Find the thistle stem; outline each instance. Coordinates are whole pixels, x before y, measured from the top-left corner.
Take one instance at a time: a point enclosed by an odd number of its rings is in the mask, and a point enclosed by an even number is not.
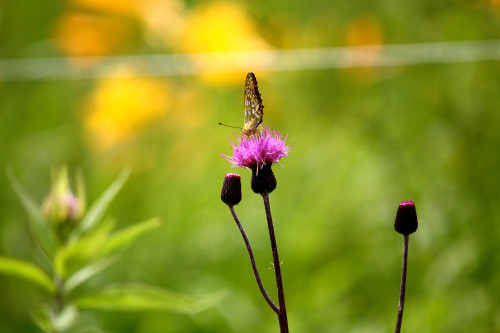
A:
[[[397,318],[395,330],[395,333],[400,333],[401,329],[402,320],[404,307],[406,287],[407,268],[408,256],[409,234],[404,234],[403,258],[402,269],[401,282],[399,302]]]
[[[279,310],[278,314],[280,329],[280,333],[287,333],[289,332],[285,302],[284,290],[283,285],[279,258],[278,251],[274,229],[271,209],[270,205],[269,194],[262,194],[263,198],[266,214],[268,225],[269,232],[272,251],[274,262],[274,268],[276,279],[277,288],[279,304]]]
[[[247,250],[250,260],[254,275],[257,282],[259,288],[263,296],[266,300],[270,307],[280,316],[280,310],[272,300],[266,291],[259,274],[258,270],[253,253],[253,251],[248,238],[244,229],[235,211],[233,206],[229,206],[232,215],[238,227],[246,245]]]

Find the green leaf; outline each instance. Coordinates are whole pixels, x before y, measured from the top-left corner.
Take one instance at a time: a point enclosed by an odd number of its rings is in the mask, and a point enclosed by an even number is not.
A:
[[[194,314],[212,306],[219,302],[223,296],[223,292],[217,292],[202,296],[195,296],[169,291],[161,288],[139,284],[128,284],[124,285],[113,285],[76,301],[76,305],[81,309],[92,309],[118,311],[169,311],[190,314]]]
[[[79,317],[79,313],[77,308],[73,305],[67,305],[60,311],[56,315],[49,306],[45,305],[46,306],[38,306],[34,308],[31,312],[31,316],[33,319],[41,329],[48,333],[57,332],[64,332],[70,330],[76,323]]]
[[[115,233],[111,235],[111,231],[115,224],[113,220],[108,218],[97,227],[74,242],[66,245],[57,252],[54,259],[54,265],[56,273],[65,279],[73,272],[81,270],[83,267],[95,262],[104,256],[114,251],[122,250],[129,245],[138,237],[144,233],[157,227],[161,224],[159,219],[151,219],[131,226]]]
[[[50,293],[54,293],[54,286],[52,281],[48,275],[39,267],[31,263],[12,258],[0,257],[0,273],[3,273],[7,275],[15,276],[21,278],[38,285]]]
[[[57,241],[49,226],[46,222],[41,211],[40,207],[23,188],[9,167],[6,172],[12,186],[19,197],[29,216],[29,228],[32,235],[41,248],[48,257],[52,258],[55,252],[57,245]]]
[[[107,217],[100,225],[84,235],[74,242],[68,243],[57,252],[54,258],[54,265],[56,273],[63,278],[66,279],[68,275],[97,260],[102,256],[102,249],[108,241],[109,235],[115,224],[113,219]]]
[[[79,211],[76,216],[82,216],[82,215],[86,209],[87,202],[85,185],[84,178],[83,174],[81,170],[78,170],[76,174],[76,195],[78,199],[79,203]]]
[[[54,328],[51,317],[51,311],[49,307],[47,306],[38,306],[31,310],[31,316],[35,323],[44,331],[48,333],[53,332],[54,332]]]
[[[128,246],[141,235],[151,230],[160,226],[161,222],[159,218],[154,218],[149,220],[138,223],[131,226],[115,233],[111,235],[104,246],[102,254],[106,254],[118,250],[120,250]]]
[[[63,288],[64,293],[67,294],[79,285],[83,283],[92,277],[108,267],[116,260],[112,258],[106,258],[83,268],[68,278]]]
[[[56,332],[63,332],[68,330],[75,324],[79,317],[79,313],[77,309],[74,305],[68,305],[62,309],[57,315],[52,315],[52,323],[54,328]]]
[[[130,169],[127,168],[122,171],[114,182],[106,190],[99,198],[89,209],[76,228],[75,228],[70,237],[70,242],[76,242],[81,235],[93,228],[101,220],[104,215],[106,210],[112,201],[119,191],[123,186],[130,174]]]

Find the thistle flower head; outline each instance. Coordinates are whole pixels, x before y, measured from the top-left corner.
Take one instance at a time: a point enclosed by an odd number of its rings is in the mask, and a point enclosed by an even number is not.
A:
[[[227,156],[223,156],[234,166],[243,167],[251,169],[261,168],[265,165],[271,165],[275,163],[279,163],[280,159],[288,155],[291,147],[286,145],[286,135],[283,139],[283,135],[276,131],[265,127],[262,132],[248,137],[243,134],[234,142],[230,142],[233,153],[233,157]]]
[[[277,181],[271,167],[271,164],[266,164],[259,168],[256,165],[252,170],[251,188],[255,193],[263,195],[271,193],[277,186]]]
[[[395,221],[394,227],[397,232],[404,235],[408,235],[415,232],[418,227],[418,223],[415,205],[413,201],[402,201],[399,205],[396,216]]]

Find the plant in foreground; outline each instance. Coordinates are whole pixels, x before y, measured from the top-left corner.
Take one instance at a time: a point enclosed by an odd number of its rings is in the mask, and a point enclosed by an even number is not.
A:
[[[235,142],[230,142],[233,152],[232,156],[223,156],[234,166],[250,169],[252,173],[251,188],[256,193],[262,195],[266,214],[273,258],[273,266],[275,273],[278,297],[278,307],[271,299],[265,289],[261,280],[250,243],[243,227],[234,209],[234,205],[238,204],[241,200],[241,183],[239,175],[233,173],[225,175],[221,196],[222,201],[227,204],[245,242],[256,281],[263,296],[269,305],[277,314],[281,333],[289,332],[280,262],[276,240],[272,215],[270,204],[269,195],[277,186],[277,181],[272,170],[272,165],[280,162],[281,158],[287,156],[291,148],[285,144],[286,138],[276,131],[267,128],[250,136],[243,135]]]
[[[415,206],[413,201],[402,201],[399,205],[395,221],[394,227],[397,232],[403,235],[404,239],[403,250],[403,256],[402,271],[400,293],[398,310],[395,331],[395,333],[399,333],[401,331],[401,327],[403,314],[405,298],[406,287],[407,267],[408,257],[409,235],[415,232],[418,227],[418,221]]]
[[[112,200],[124,184],[129,175],[129,171],[123,171],[114,182],[85,213],[85,194],[82,175],[77,176],[77,196],[70,189],[66,168],[62,168],[53,175],[52,189],[40,207],[23,188],[9,169],[8,175],[12,184],[28,213],[30,233],[52,268],[50,273],[33,263],[17,259],[0,256],[0,273],[18,277],[33,283],[46,292],[48,296],[46,304],[33,309],[32,316],[35,321],[44,331],[53,333],[78,330],[89,331],[88,323],[78,323],[80,310],[143,311],[173,311],[191,314],[208,307],[217,302],[220,297],[219,293],[198,297],[176,293],[160,288],[143,284],[118,284],[108,285],[88,294],[82,294],[74,291],[81,285],[117,261],[118,253],[131,244],[141,235],[160,226],[160,221],[156,218],[141,222],[119,231],[113,233],[114,221],[104,217],[105,212]]]

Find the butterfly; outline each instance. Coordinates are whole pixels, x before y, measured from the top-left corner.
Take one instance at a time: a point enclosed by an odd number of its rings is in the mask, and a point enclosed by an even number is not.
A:
[[[264,104],[263,106],[261,95],[258,88],[258,84],[257,80],[255,76],[252,72],[249,72],[246,77],[244,95],[244,125],[242,130],[244,134],[248,137],[255,134],[259,126],[262,122],[263,118],[263,114]]]

